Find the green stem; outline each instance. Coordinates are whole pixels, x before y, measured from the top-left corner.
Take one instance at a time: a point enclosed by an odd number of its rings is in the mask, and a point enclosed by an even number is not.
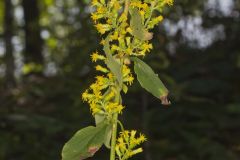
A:
[[[112,132],[111,147],[110,160],[115,160],[115,148],[116,144],[117,130],[117,123],[118,115],[116,112],[113,117],[113,124],[112,128],[113,132]]]
[[[125,0],[125,4],[124,13],[127,17],[128,14],[129,8],[129,0]]]
[[[118,124],[120,125],[121,129],[121,131],[124,131],[124,128],[121,122],[118,120]]]
[[[147,28],[147,26],[152,17],[153,12],[156,4],[156,1],[155,1],[151,3],[151,7],[150,11],[151,9],[149,17],[146,21],[145,24],[145,28]]]
[[[118,113],[114,113],[113,117],[112,126],[112,132],[111,143],[110,160],[115,160],[115,152],[116,154],[115,150],[117,137],[117,133],[118,117]],[[119,86],[123,84],[119,84],[117,85],[116,83],[117,93],[116,98],[116,102],[120,104],[122,103],[121,100],[121,96],[120,94],[121,90],[121,86]],[[125,4],[124,13],[127,17],[128,14],[129,8],[129,0],[125,0]],[[123,60],[124,59],[119,60],[121,61],[121,69],[122,71]]]
[[[110,160],[115,160],[115,147],[116,145],[117,131],[118,115],[118,113],[114,113],[112,121],[112,132],[111,145]],[[120,93],[121,91],[117,85],[119,83],[116,83],[117,93],[115,101],[118,103],[121,103]]]

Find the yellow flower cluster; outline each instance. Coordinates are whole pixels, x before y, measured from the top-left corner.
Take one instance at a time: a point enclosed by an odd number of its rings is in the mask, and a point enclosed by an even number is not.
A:
[[[92,2],[92,6],[96,8],[95,10],[96,11],[92,13],[91,17],[95,24],[96,24],[95,26],[100,33],[103,34],[108,31],[116,27],[117,23],[118,13],[122,8],[121,6],[122,6],[119,0],[110,0],[107,2],[104,0],[93,0]]]
[[[139,137],[136,137],[136,131],[134,130],[130,131],[126,130],[120,133],[120,137],[117,139],[116,152],[119,158],[119,160],[125,160],[133,156],[134,155],[139,153],[143,151],[143,149],[141,148],[135,148],[139,145],[147,140],[145,136],[142,134],[141,133]]]
[[[111,47],[112,54],[117,54],[121,57],[125,55],[132,56],[130,55],[139,56],[144,56],[149,53],[152,48],[152,44],[147,41],[143,41],[136,38],[132,35],[132,29],[129,24],[127,16],[124,12],[119,15],[123,1],[115,0],[110,0],[106,2],[105,0],[94,0],[91,5],[96,8],[91,17],[95,24],[95,26],[99,33],[104,34],[108,33],[110,36]],[[157,6],[163,2],[159,0],[155,0],[155,4],[150,1],[146,0],[146,2],[142,2],[141,0],[132,0],[129,5],[129,8],[137,8],[142,16],[142,21],[146,28],[146,29],[150,29],[163,20],[163,17],[160,15],[156,17],[152,17],[152,12],[157,9]],[[170,0],[165,2],[170,5]]]
[[[83,100],[88,102],[93,115],[97,114],[97,113],[105,115],[110,116],[114,113],[121,113],[121,112],[124,107],[121,105],[113,101],[114,98],[116,94],[116,92],[111,86],[113,85],[114,81],[113,77],[110,72],[109,74],[108,72],[107,76],[97,76],[96,79],[95,84],[94,82],[91,86],[90,84],[90,89],[86,90],[82,95]]]
[[[86,90],[82,95],[82,99],[87,102],[88,102],[93,115],[98,114],[102,114],[110,117],[115,113],[116,113],[120,114],[124,108],[125,107],[121,105],[114,101],[116,96],[116,88],[114,88],[115,82],[116,80],[112,73],[108,70],[110,69],[104,67],[98,64],[95,68],[96,70],[104,73],[106,75],[98,76],[97,75],[96,79],[95,83],[91,84],[89,89]],[[132,84],[134,79],[128,66],[123,64],[122,69],[122,75],[123,83],[130,85]],[[104,60],[107,58],[96,51],[91,56],[93,62],[95,62],[99,60]]]
[[[152,50],[152,44],[149,44],[148,40],[144,41],[133,36],[132,32],[132,28],[130,26],[126,13],[122,12],[119,16],[120,11],[121,12],[124,1],[114,0],[92,0],[92,6],[96,8],[91,17],[95,23],[95,25],[99,33],[104,34],[108,33],[110,36],[111,47],[112,54],[117,54],[121,55],[121,57],[125,55],[129,56],[133,55],[134,56],[144,56]],[[142,23],[147,30],[154,28],[157,24],[163,20],[163,16],[153,13],[157,11],[161,14],[162,8],[166,5],[173,5],[173,0],[131,0],[128,7],[130,9],[137,8],[142,18]]]
[[[133,82],[134,78],[131,73],[130,69],[127,65],[123,65],[122,69],[123,77],[123,82],[125,82],[129,85],[131,85]]]

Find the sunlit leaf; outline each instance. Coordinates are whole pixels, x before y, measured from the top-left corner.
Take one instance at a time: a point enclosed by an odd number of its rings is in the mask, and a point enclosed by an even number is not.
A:
[[[159,78],[157,74],[154,73],[150,66],[149,66],[141,60],[135,57],[131,59],[134,61],[134,70],[137,75],[137,78],[142,87],[145,88],[145,89],[156,97],[160,99],[161,99],[163,105],[169,105],[170,103],[167,98],[169,92],[168,90]]]

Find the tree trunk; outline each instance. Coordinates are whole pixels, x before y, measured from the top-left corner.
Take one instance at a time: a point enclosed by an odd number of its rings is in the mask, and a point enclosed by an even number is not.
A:
[[[24,52],[25,64],[34,64],[34,66],[39,66],[39,64],[42,68],[44,60],[42,53],[43,40],[42,40],[40,35],[41,29],[39,23],[39,10],[37,0],[22,0],[22,4],[24,12],[24,16],[25,24],[24,28],[25,32],[25,50]],[[34,68],[30,71],[33,73],[41,73],[42,71],[42,69],[39,70],[39,68],[36,70],[36,68],[32,67]]]
[[[10,0],[5,0],[4,2],[5,6],[4,23],[4,33],[5,51],[5,56],[4,58],[6,66],[6,73],[5,71],[6,77],[6,84],[8,88],[10,87],[14,87],[15,85],[14,71],[15,69],[14,59],[13,52],[12,40],[13,32],[12,34],[13,28],[13,8]]]

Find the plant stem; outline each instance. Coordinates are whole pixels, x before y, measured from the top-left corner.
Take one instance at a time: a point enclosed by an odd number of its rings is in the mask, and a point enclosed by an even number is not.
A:
[[[124,13],[127,17],[128,14],[129,8],[129,0],[125,0],[125,4]]]
[[[113,117],[112,128],[112,132],[111,145],[110,160],[115,160],[115,150],[117,134],[118,117],[118,113],[114,113]],[[117,91],[118,92],[116,96],[116,102],[121,104],[122,103],[121,100],[121,94],[120,96],[121,89],[120,85],[123,85],[121,84],[118,85],[120,86],[116,85]],[[129,0],[125,0],[125,4],[124,13],[127,17],[128,14],[129,8]],[[121,63],[121,69],[122,71],[123,60],[122,58],[120,59]]]
[[[112,132],[111,147],[110,160],[115,160],[115,149],[116,143],[117,129],[117,123],[118,115],[116,112],[113,117],[113,124],[112,128],[113,132]]]
[[[124,131],[124,128],[121,122],[118,120],[118,124],[120,125],[121,129],[121,131]]]
[[[156,3],[156,1],[155,1],[151,3],[151,11],[149,17],[145,23],[145,26],[146,28],[149,22],[152,17],[153,11],[155,7]]]
[[[112,130],[111,145],[110,160],[115,160],[115,148],[116,144],[117,130],[118,117],[118,113],[116,113],[118,112],[114,113],[113,117],[112,126]],[[119,86],[116,86],[117,88],[116,102],[119,103],[121,103],[120,92],[122,91],[117,87]]]

